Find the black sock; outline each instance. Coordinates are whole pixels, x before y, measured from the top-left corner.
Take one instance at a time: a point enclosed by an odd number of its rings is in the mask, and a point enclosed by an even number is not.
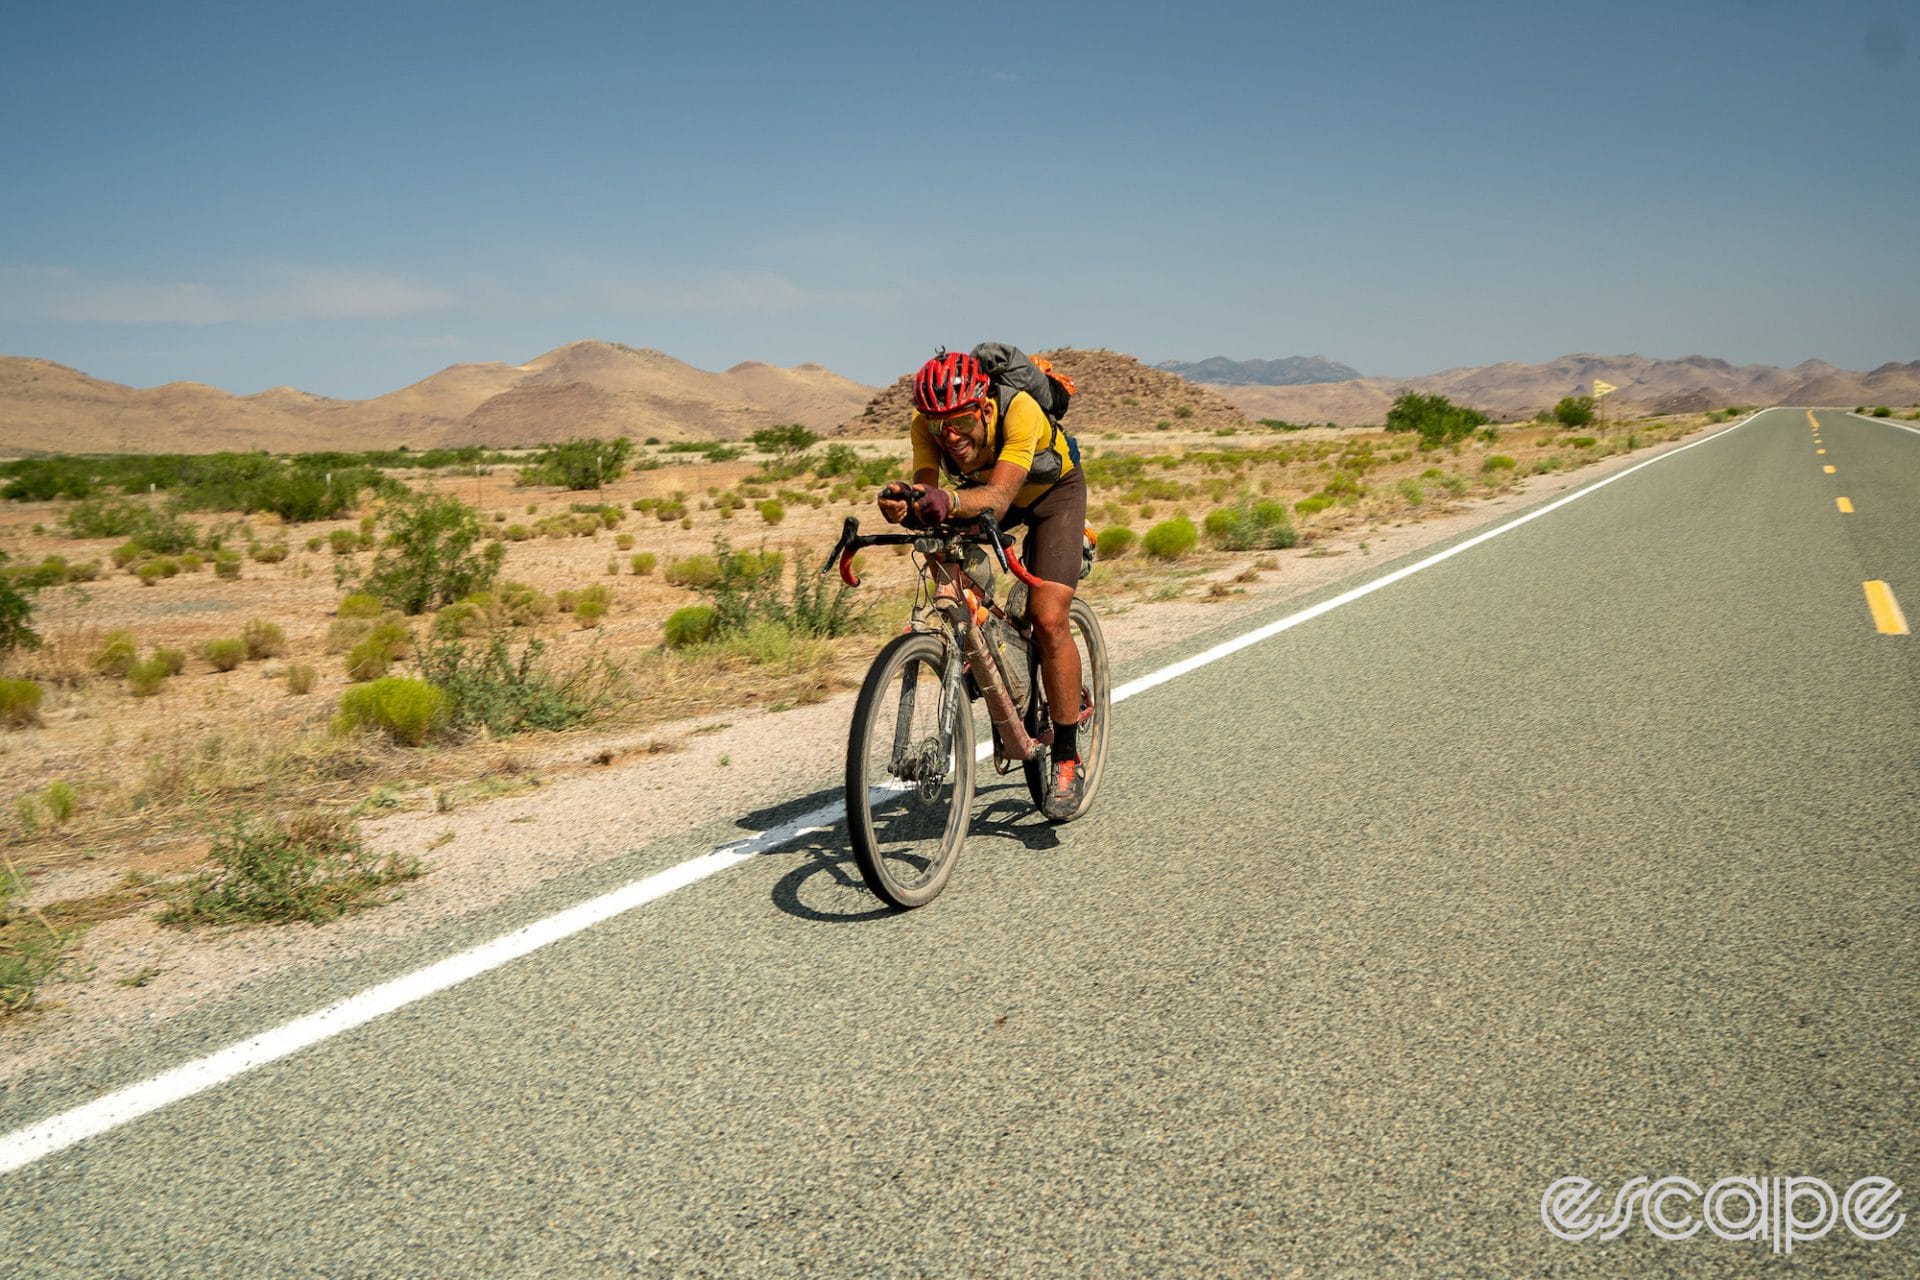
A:
[[[1051,749],[1052,758],[1057,762],[1068,759],[1078,759],[1077,744],[1077,722],[1065,724],[1055,721],[1053,725],[1054,737]]]

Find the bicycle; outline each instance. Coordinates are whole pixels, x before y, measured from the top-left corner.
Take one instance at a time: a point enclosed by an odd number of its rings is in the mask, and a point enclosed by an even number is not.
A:
[[[983,701],[994,729],[993,764],[1000,775],[1022,767],[1033,804],[1040,807],[1050,778],[1052,727],[1025,591],[1037,582],[990,515],[915,532],[860,535],[858,518],[849,517],[821,572],[838,565],[843,582],[858,587],[852,557],[867,546],[910,545],[919,573],[919,597],[905,630],[880,650],[861,685],[849,735],[845,789],[850,834],[857,863],[874,894],[898,908],[914,908],[932,901],[946,885],[968,832],[974,793],[975,731],[972,703]],[[1081,802],[1061,823],[1081,817],[1093,802],[1104,769],[1110,704],[1110,672],[1103,633],[1094,610],[1076,594],[1068,616],[1082,668],[1079,746],[1084,781]],[[983,547],[1014,581],[1004,600],[997,600],[991,563]]]

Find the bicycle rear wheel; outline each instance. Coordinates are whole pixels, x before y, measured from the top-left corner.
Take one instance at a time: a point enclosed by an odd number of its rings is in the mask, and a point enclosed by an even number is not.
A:
[[[940,636],[917,633],[896,637],[875,658],[857,699],[849,740],[845,790],[849,830],[857,862],[869,887],[882,899],[903,909],[925,905],[944,889],[967,833],[974,790],[974,725],[962,681],[945,679],[949,663],[959,661]]]
[[[1083,783],[1080,805],[1061,823],[1075,820],[1089,810],[1100,784],[1105,765],[1111,695],[1111,676],[1106,645],[1097,615],[1086,601],[1076,596],[1070,607],[1069,624],[1081,662],[1081,722],[1077,737]],[[1051,750],[1043,749],[1024,764],[1026,781],[1036,808],[1042,804],[1052,771]],[[1046,708],[1036,649],[1032,683],[1036,693],[1028,723],[1030,733],[1046,729],[1042,721],[1049,713]]]

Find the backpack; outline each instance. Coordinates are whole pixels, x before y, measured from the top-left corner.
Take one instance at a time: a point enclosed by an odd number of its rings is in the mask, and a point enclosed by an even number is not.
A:
[[[1046,414],[1051,430],[1044,447],[1037,452],[1025,483],[1056,484],[1063,472],[1055,446],[1063,429],[1060,423],[1077,388],[1070,377],[1055,370],[1045,358],[1030,357],[1011,345],[987,342],[976,345],[971,352],[989,378],[996,401],[994,453],[997,457],[1002,443],[1006,410],[1016,394],[1025,390]],[[1067,449],[1074,466],[1080,466],[1080,454],[1076,438],[1067,433]],[[951,459],[942,454],[942,468],[957,478],[965,479]]]

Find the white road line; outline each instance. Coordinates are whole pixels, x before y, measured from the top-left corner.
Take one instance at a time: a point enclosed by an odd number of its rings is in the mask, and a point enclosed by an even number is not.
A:
[[[0,1138],[0,1173],[11,1171],[388,1014],[805,836],[830,829],[843,819],[843,806],[835,803],[814,810],[781,826],[669,868],[429,966],[341,1000],[328,1007]],[[1418,562],[1114,689],[1112,702],[1122,702],[1362,598],[1533,521],[1647,467],[1720,438],[1752,421],[1756,413],[1709,437],[1660,454]]]
[[[1893,421],[1889,419],[1873,417],[1848,411],[1848,416],[1876,425],[1892,426],[1907,432],[1920,435],[1920,428]]]

